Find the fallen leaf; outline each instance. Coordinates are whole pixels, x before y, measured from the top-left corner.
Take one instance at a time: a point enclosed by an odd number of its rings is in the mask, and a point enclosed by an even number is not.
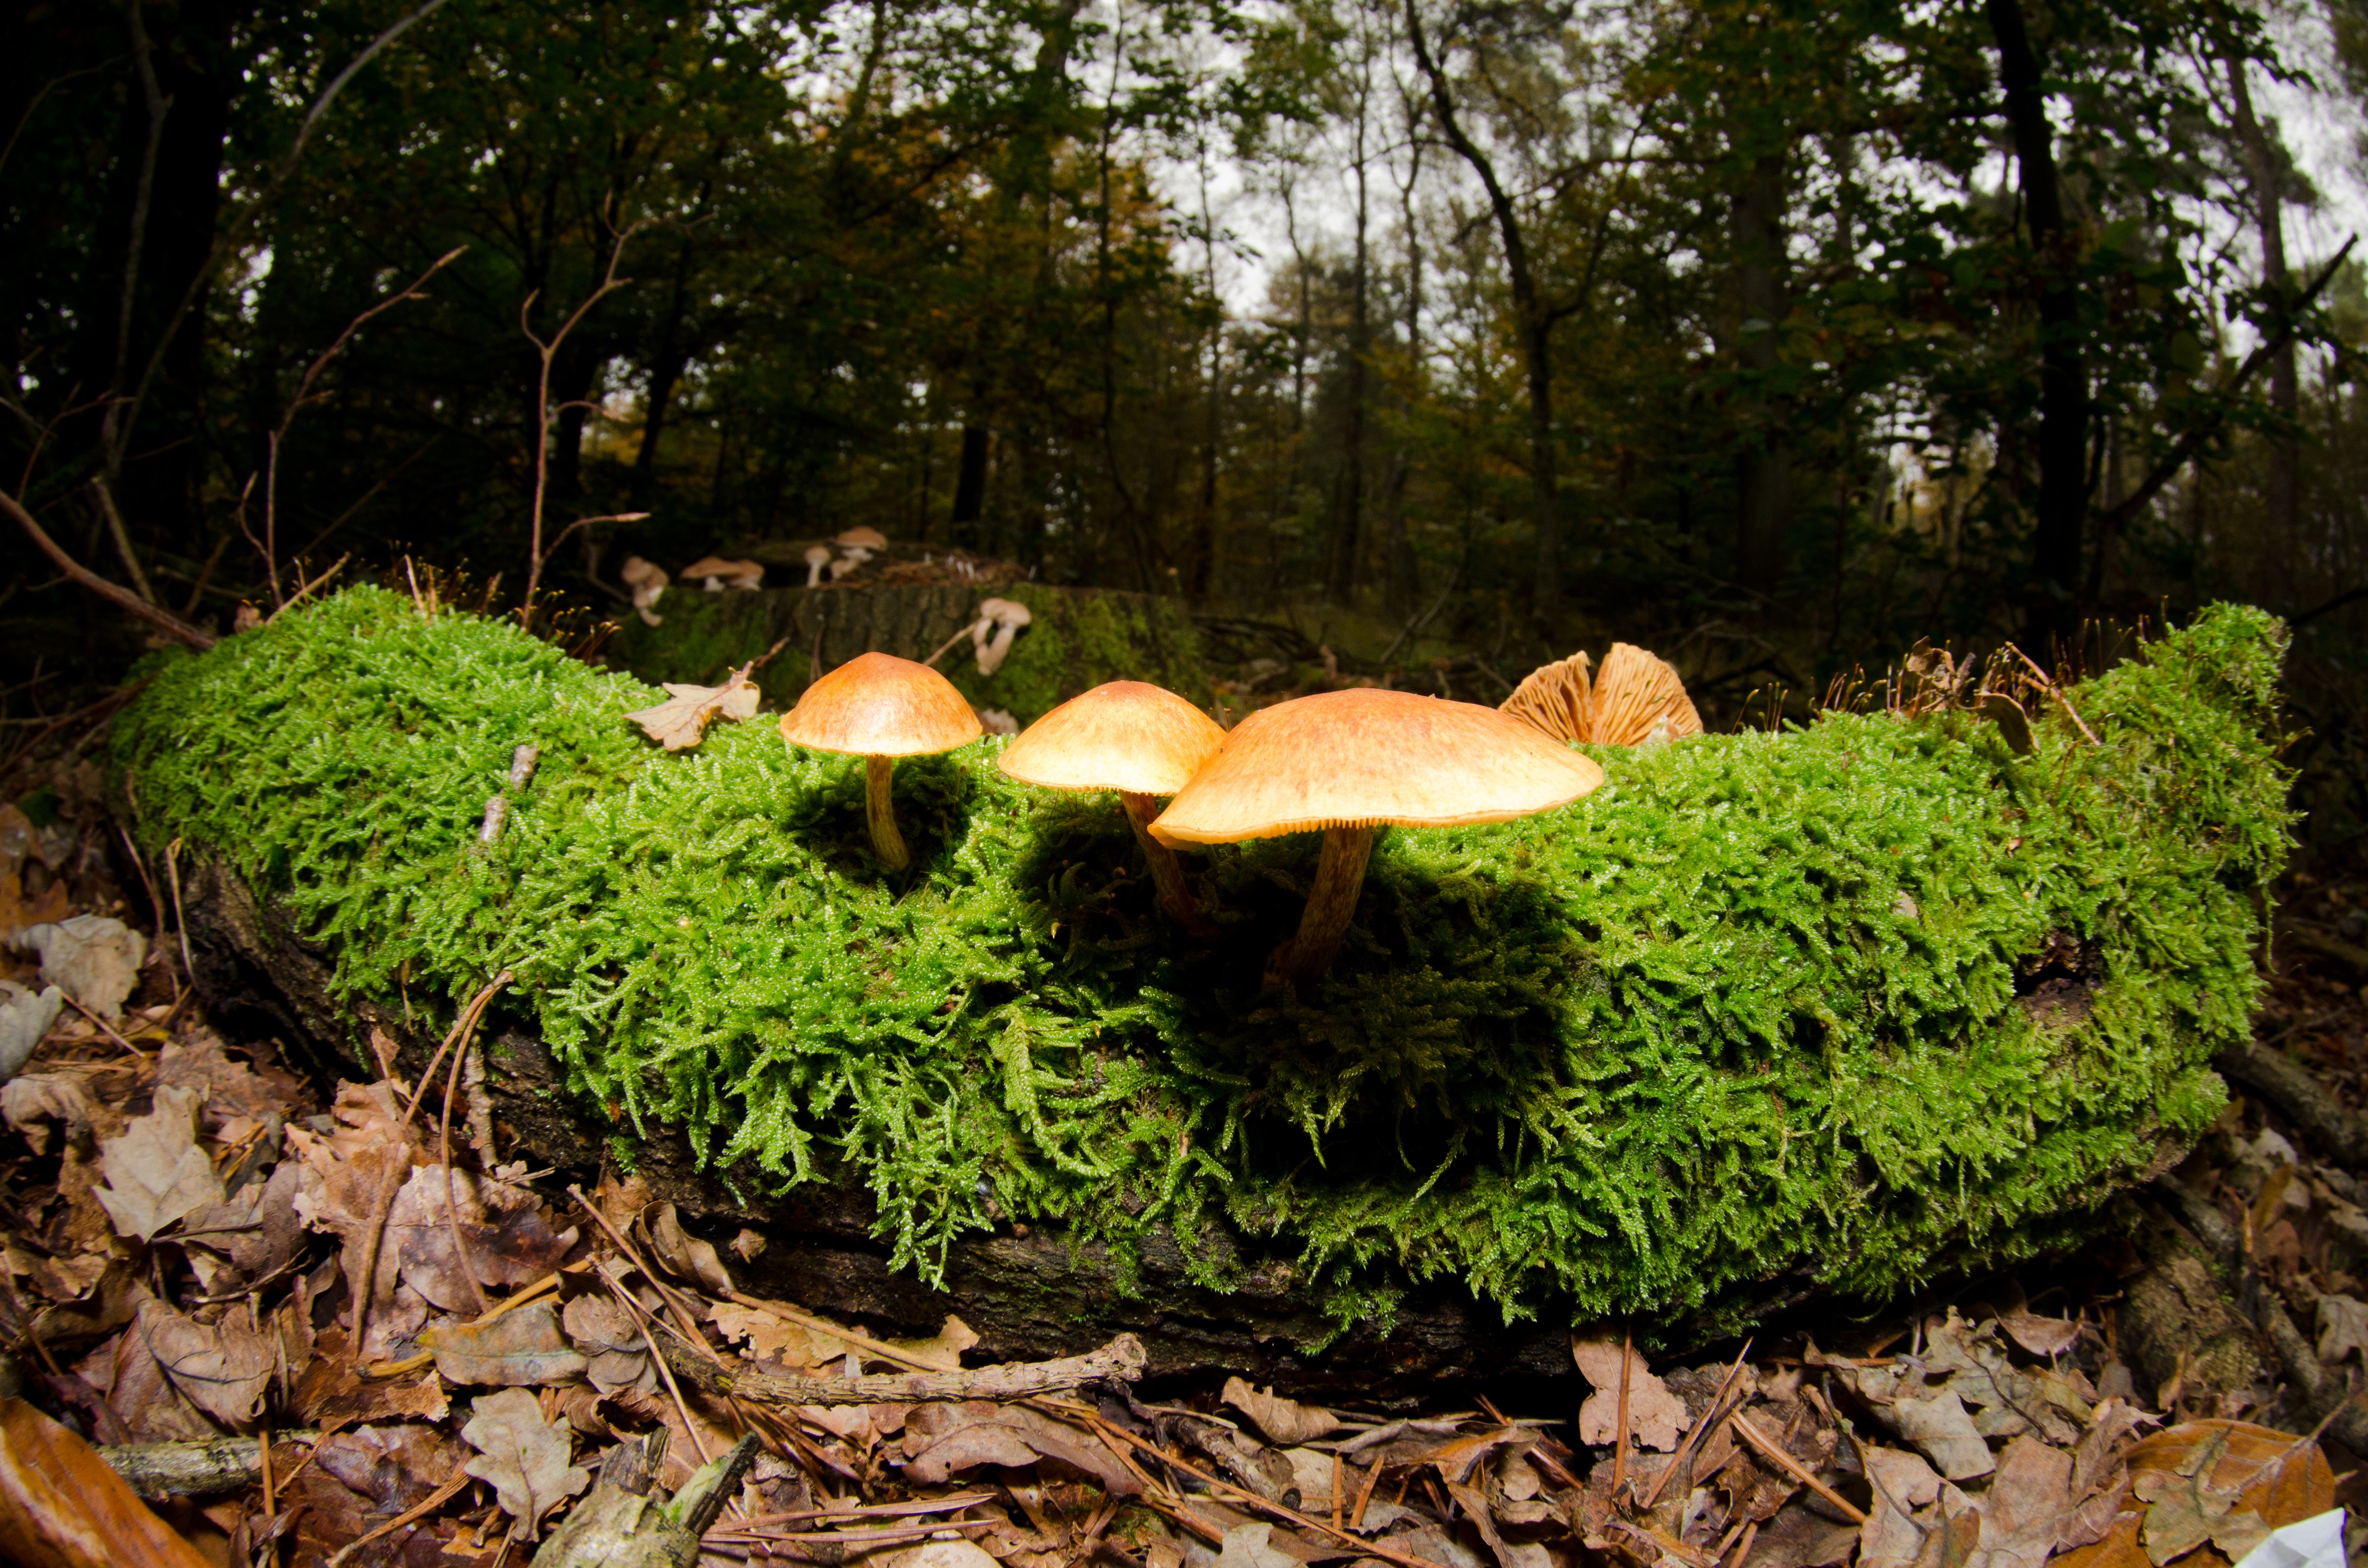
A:
[[[10,1077],[0,1088],[0,1117],[25,1137],[35,1153],[47,1153],[51,1120],[62,1122],[70,1131],[94,1126],[101,1112],[80,1076],[56,1074],[28,1074]],[[0,1034],[6,1033],[6,1024],[0,1024]]]
[[[1996,1464],[1990,1450],[1954,1388],[1943,1388],[1926,1397],[1902,1397],[1874,1410],[1877,1419],[1928,1457],[1946,1480],[1962,1481],[1992,1473]]]
[[[379,1218],[378,1201],[386,1182],[404,1180],[412,1165],[428,1163],[415,1131],[406,1125],[391,1085],[384,1082],[366,1085],[341,1084],[331,1108],[332,1128],[325,1133],[291,1124],[285,1132],[287,1146],[302,1167],[294,1211],[313,1230],[338,1234],[343,1244],[340,1262],[348,1286],[359,1293],[364,1257]],[[425,1318],[414,1319],[404,1328],[393,1309],[401,1280],[399,1249],[381,1241],[368,1287],[370,1303],[370,1343],[359,1348],[367,1359],[384,1355],[399,1336]],[[425,1301],[410,1293],[423,1313]]]
[[[63,993],[52,984],[37,993],[12,981],[0,981],[0,1080],[12,1080],[23,1069],[36,1047],[51,1028],[64,1005]]]
[[[2359,1350],[2368,1350],[2368,1304],[2347,1295],[2323,1294],[2318,1298],[2317,1354],[2321,1360],[2337,1364]]]
[[[1223,1403],[1242,1413],[1269,1442],[1287,1447],[1308,1442],[1335,1431],[1340,1424],[1328,1411],[1255,1389],[1240,1377],[1232,1377],[1224,1383],[1221,1397]]]
[[[28,1568],[115,1568],[129,1562],[145,1568],[207,1568],[208,1560],[155,1516],[79,1437],[17,1398],[0,1400],[0,1555]]]
[[[651,708],[628,713],[626,717],[641,724],[649,737],[672,753],[699,745],[711,719],[744,720],[755,714],[762,693],[750,680],[748,667],[743,665],[723,685],[712,687],[662,682],[669,699]]]
[[[523,1539],[535,1540],[541,1518],[563,1501],[584,1490],[590,1481],[589,1471],[571,1465],[571,1439],[565,1423],[544,1420],[537,1396],[522,1388],[512,1388],[476,1399],[461,1435],[481,1456],[467,1462],[465,1471],[494,1487],[501,1508],[518,1521]]]
[[[745,1262],[752,1262],[766,1249],[768,1243],[766,1238],[754,1231],[743,1228],[727,1246]]]
[[[384,1245],[395,1250],[401,1278],[434,1306],[447,1312],[474,1311],[477,1300],[468,1276],[488,1288],[511,1289],[548,1276],[576,1242],[576,1228],[554,1229],[540,1196],[522,1185],[456,1169],[450,1179],[453,1204],[448,1207],[445,1167],[431,1165],[416,1167],[399,1190],[389,1214]],[[457,1208],[465,1256],[455,1245],[450,1216]]]
[[[431,1371],[418,1380],[363,1379],[358,1375],[347,1351],[345,1330],[332,1326],[315,1337],[314,1353],[294,1392],[295,1405],[312,1423],[370,1423],[407,1417],[440,1422],[450,1411],[443,1381]]]
[[[88,1293],[105,1271],[109,1259],[101,1255],[83,1252],[58,1258],[28,1252],[11,1242],[0,1248],[0,1264],[11,1276],[28,1279],[46,1301],[76,1301]]]
[[[205,1153],[195,1145],[195,1127],[200,1096],[196,1091],[167,1085],[157,1089],[152,1112],[131,1119],[124,1134],[103,1143],[101,1165],[108,1185],[94,1193],[120,1234],[145,1241],[198,1208],[222,1199],[222,1185]]]
[[[2232,1561],[2240,1560],[2270,1534],[2271,1527],[2252,1508],[2237,1508],[2241,1494],[2237,1486],[2216,1484],[2214,1479],[2229,1445],[2226,1430],[2209,1431],[2167,1470],[2151,1469],[2133,1474],[2133,1494],[2148,1506],[2141,1535],[2149,1561],[2159,1568],[2208,1541]]]
[[[1235,1526],[1224,1534],[1216,1562],[1217,1568],[1298,1568],[1299,1560],[1271,1546],[1273,1526],[1265,1522],[1254,1522]]]
[[[928,1365],[949,1370],[959,1370],[962,1367],[961,1355],[979,1343],[980,1336],[957,1316],[950,1314],[944,1318],[938,1334],[923,1338],[889,1338],[884,1343]]]
[[[1869,1517],[1860,1532],[1860,1568],[1906,1568],[1917,1560],[1928,1533],[1914,1514],[1937,1501],[1942,1481],[1922,1456],[1909,1451],[1868,1447],[1861,1450],[1873,1498]]]
[[[733,1295],[734,1286],[713,1245],[684,1232],[673,1203],[659,1203],[643,1210],[636,1224],[656,1261],[676,1277],[697,1284],[718,1298]]]
[[[2015,1437],[1999,1457],[1992,1482],[1979,1502],[1982,1516],[1979,1568],[2042,1568],[2056,1547],[2064,1521],[2073,1509],[2074,1457],[2031,1434]]]
[[[203,1411],[228,1426],[243,1429],[253,1421],[276,1367],[270,1338],[243,1322],[243,1312],[233,1312],[212,1325],[199,1324],[153,1300],[143,1305],[131,1333],[141,1339],[176,1388]]]
[[[1824,1517],[1797,1501],[1783,1507],[1757,1534],[1749,1561],[1753,1568],[1830,1568],[1849,1561],[1851,1551],[1860,1545],[1861,1532],[1857,1527]]]
[[[765,1311],[732,1302],[720,1302],[712,1308],[711,1319],[730,1342],[746,1342],[751,1354],[760,1359],[778,1360],[793,1367],[812,1366],[845,1353],[845,1343],[820,1335]]]
[[[185,1251],[201,1274],[209,1294],[222,1294],[233,1279],[253,1280],[276,1273],[293,1260],[304,1230],[294,1203],[301,1189],[302,1168],[293,1162],[281,1161],[265,1182],[250,1182],[218,1203],[191,1211],[184,1222]]]
[[[208,1124],[217,1128],[233,1117],[243,1116],[258,1122],[271,1116],[285,1117],[301,1092],[295,1081],[284,1074],[275,1074],[279,1082],[257,1072],[246,1062],[230,1057],[218,1036],[201,1027],[163,1044],[156,1058],[157,1082],[204,1091]]]
[[[928,1484],[940,1484],[955,1471],[984,1463],[1030,1465],[1040,1456],[1057,1460],[1096,1478],[1114,1496],[1138,1495],[1142,1486],[1101,1442],[1026,1409],[974,1401],[957,1403],[929,1403],[916,1408],[907,1418],[904,1442],[905,1477]]]
[[[376,1511],[392,1517],[418,1504],[451,1477],[467,1452],[461,1442],[432,1425],[409,1421],[366,1426],[331,1435],[317,1444],[315,1463],[371,1503]]]
[[[102,1344],[76,1364],[74,1370],[88,1386],[105,1395],[106,1403],[130,1442],[159,1442],[216,1439],[221,1435],[216,1426],[168,1381],[163,1367],[134,1326]]]
[[[2078,1323],[2062,1319],[2035,1316],[2024,1311],[2014,1311],[2000,1315],[1998,1321],[2002,1331],[2026,1351],[2035,1356],[2053,1357],[2069,1349],[2078,1340],[2079,1330]]]
[[[439,1375],[457,1385],[541,1387],[568,1381],[585,1373],[588,1361],[565,1340],[553,1302],[547,1299],[508,1312],[484,1324],[453,1324],[426,1329],[416,1336],[420,1348],[433,1352]]]
[[[659,1382],[644,1337],[635,1322],[613,1298],[606,1295],[586,1295],[565,1304],[562,1324],[576,1349],[587,1358],[586,1374],[595,1387],[605,1394],[625,1387],[655,1393]]]
[[[1660,1452],[1671,1451],[1693,1421],[1686,1407],[1661,1379],[1650,1372],[1645,1358],[1632,1348],[1626,1350],[1629,1436],[1635,1444]],[[1608,1337],[1581,1338],[1574,1335],[1570,1343],[1574,1360],[1593,1391],[1579,1409],[1579,1439],[1589,1446],[1611,1445],[1615,1440],[1622,1376],[1622,1344]]]
[[[35,949],[40,955],[40,978],[111,1023],[121,1017],[122,1004],[136,987],[146,948],[145,937],[113,917],[83,914],[64,920],[28,926],[10,939],[15,946]]]

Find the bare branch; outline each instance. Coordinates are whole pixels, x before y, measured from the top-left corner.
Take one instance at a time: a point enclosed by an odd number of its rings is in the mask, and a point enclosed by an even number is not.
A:
[[[0,492],[0,509],[15,518],[34,542],[68,578],[150,623],[194,649],[204,651],[214,646],[218,639],[85,568],[63,551],[15,496]]]
[[[535,335],[528,317],[540,290],[530,292],[521,306],[521,332],[539,349],[540,368],[536,405],[535,467],[530,521],[529,575],[519,613],[522,626],[530,626],[541,574],[551,553],[543,545],[543,517],[548,479],[551,415],[550,385],[556,355],[563,343],[601,299],[633,280],[616,276],[627,243],[644,225],[637,222],[617,232],[601,283],[567,318],[548,341]]]

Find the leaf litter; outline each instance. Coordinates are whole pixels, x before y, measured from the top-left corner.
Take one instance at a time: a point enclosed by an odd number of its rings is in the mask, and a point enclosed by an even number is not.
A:
[[[707,1565],[766,1559],[910,1568],[1289,1568],[1312,1562],[1370,1568],[2221,1568],[2275,1527],[2325,1509],[2337,1483],[2321,1448],[2173,1387],[2139,1390],[2117,1346],[2113,1301],[1940,1309],[1832,1331],[1848,1354],[1802,1334],[1691,1365],[1645,1353],[1600,1327],[1573,1335],[1576,1407],[1505,1416],[1495,1407],[1361,1412],[1294,1399],[1239,1378],[1147,1395],[1121,1379],[1029,1398],[777,1403],[716,1395],[689,1374],[692,1362],[779,1379],[960,1371],[978,1338],[957,1316],[931,1336],[899,1339],[741,1290],[734,1270],[765,1250],[757,1233],[700,1235],[635,1178],[611,1174],[585,1197],[614,1235],[552,1185],[472,1142],[448,1171],[405,1081],[342,1083],[322,1100],[272,1044],[217,1035],[173,963],[169,938],[134,972],[110,1035],[74,1011],[58,1013],[0,1093],[7,1199],[0,1209],[0,1326],[31,1403],[0,1402],[0,1552],[40,1568],[106,1540],[115,1561],[520,1565],[594,1499],[628,1445],[659,1446],[651,1513],[749,1437],[758,1449],[700,1555]],[[2360,1358],[2368,1325],[2357,1283],[2306,1256],[2356,1209],[2332,1166],[2309,1165],[2279,1133],[2231,1127],[2214,1200],[2252,1220],[2271,1282],[2290,1291],[2330,1367]],[[199,1495],[143,1503],[101,1459],[236,1437],[271,1454]],[[2272,1188],[2259,1164],[2294,1167]]]

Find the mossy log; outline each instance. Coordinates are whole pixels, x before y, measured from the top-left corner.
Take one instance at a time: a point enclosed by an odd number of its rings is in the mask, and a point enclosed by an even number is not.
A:
[[[755,1282],[820,1309],[916,1328],[958,1310],[1005,1359],[1077,1352],[1134,1328],[1159,1374],[1220,1366],[1309,1392],[1407,1392],[1444,1377],[1535,1376],[1563,1366],[1560,1327],[1615,1315],[1665,1346],[1738,1324],[1813,1292],[1869,1299],[2078,1243],[2226,1104],[2213,1058],[2245,1038],[2260,982],[2252,962],[2290,818],[2271,736],[2283,629],[2260,611],[2218,608],[2047,706],[2012,744],[1971,713],[1834,712],[1799,729],[1594,752],[1611,781],[1584,802],[1513,824],[1382,835],[1339,961],[1306,998],[1260,989],[1262,958],[1298,920],[1315,846],[1281,839],[1190,856],[1190,879],[1216,934],[1187,937],[1167,922],[1115,800],[1027,790],[994,767],[995,739],[896,770],[911,868],[884,873],[866,846],[861,760],[786,750],[771,724],[719,724],[693,755],[661,755],[623,719],[651,695],[499,625],[359,589],[157,670],[109,743],[126,831],[160,852],[176,838],[215,995],[245,992],[359,1062],[360,1031],[381,1025],[416,1051],[492,973],[513,972],[489,1023],[507,1135],[550,1164],[632,1166],[722,1239],[744,1222],[772,1237]],[[507,781],[516,746],[541,753],[530,784]],[[495,842],[478,840],[493,796],[512,802]]]
[[[781,649],[755,676],[768,704],[792,706],[814,678],[864,652],[880,652],[913,660],[927,659],[974,621],[982,600],[994,596],[1025,604],[1032,615],[993,675],[982,675],[971,642],[962,640],[936,664],[976,708],[1006,710],[1023,725],[1092,686],[1121,677],[1154,681],[1204,705],[1211,699],[1193,621],[1180,600],[1132,592],[1009,582],[984,585],[854,584],[717,592],[673,586],[656,603],[662,624],[652,628],[629,616],[608,648],[609,662],[645,681],[711,684],[779,643]]]

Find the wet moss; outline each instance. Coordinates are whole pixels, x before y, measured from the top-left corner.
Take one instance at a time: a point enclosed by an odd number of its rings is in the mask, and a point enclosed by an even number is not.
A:
[[[1383,834],[1343,958],[1309,1003],[1281,1003],[1257,987],[1263,954],[1294,922],[1315,842],[1282,839],[1190,858],[1220,937],[1187,945],[1155,915],[1147,877],[1112,800],[1029,791],[992,767],[994,741],[899,766],[898,807],[916,865],[889,879],[866,852],[860,761],[785,750],[769,722],[720,726],[696,754],[660,755],[621,718],[649,688],[575,665],[509,628],[360,589],[160,669],[115,729],[112,761],[142,840],[214,853],[282,903],[334,957],[342,993],[446,1008],[503,966],[518,976],[508,1005],[552,1045],[575,1088],[632,1131],[676,1123],[736,1180],[780,1184],[842,1162],[870,1183],[899,1265],[931,1273],[951,1237],[1001,1214],[1057,1218],[1121,1245],[1163,1224],[1190,1251],[1212,1218],[1297,1242],[1300,1275],[1343,1316],[1385,1308],[1390,1280],[1452,1274],[1518,1313],[1551,1297],[1577,1313],[1673,1314],[1783,1269],[1869,1294],[2065,1243],[2169,1143],[2196,1136],[2225,1103],[2210,1058],[2248,1028],[2260,904],[2286,846],[2285,780],[2268,743],[2284,631],[2260,611],[2218,608],[2071,696],[2101,744],[2052,717],[2025,757],[1970,719],[1831,715],[1805,727],[1601,755],[1611,784],[1575,807],[1501,827]],[[544,752],[499,844],[479,846],[475,826],[522,740]]]

